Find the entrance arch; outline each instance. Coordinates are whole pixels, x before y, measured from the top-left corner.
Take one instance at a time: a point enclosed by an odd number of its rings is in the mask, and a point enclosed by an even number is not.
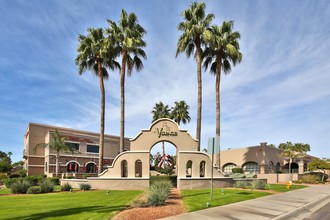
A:
[[[150,170],[150,152],[152,147],[161,142],[168,142],[172,144],[176,147],[177,184],[178,188],[185,188],[204,187],[209,185],[209,181],[211,178],[211,170],[213,169],[214,177],[224,177],[212,165],[210,156],[206,153],[198,151],[198,141],[191,137],[187,130],[180,129],[177,123],[170,119],[165,118],[159,119],[152,123],[149,129],[144,129],[134,138],[130,140],[130,151],[120,153],[114,160],[111,166],[108,166],[107,170],[100,174],[98,179],[103,179],[115,181],[117,186],[119,181],[125,181],[125,185],[126,187],[129,180],[132,187],[133,185],[135,189],[140,188],[142,189],[149,186]],[[122,164],[127,162],[127,166],[125,178],[122,177]],[[191,164],[189,176],[187,174],[187,163]],[[136,161],[139,161],[138,173],[136,170]]]

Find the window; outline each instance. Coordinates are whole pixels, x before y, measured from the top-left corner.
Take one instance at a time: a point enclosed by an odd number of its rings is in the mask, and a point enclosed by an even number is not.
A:
[[[243,167],[243,172],[255,173],[259,173],[259,165],[255,162],[248,162],[244,164]]]
[[[272,174],[273,170],[274,165],[272,161],[270,161],[268,165],[268,170],[270,174],[271,172]]]
[[[87,152],[90,153],[99,153],[99,146],[97,145],[87,145]]]
[[[121,169],[122,173],[121,171],[122,174],[122,177],[128,177],[127,168],[127,162],[128,161],[124,160],[121,162],[121,166],[122,170]]]
[[[71,163],[70,161],[67,165],[67,172],[78,172],[79,170],[79,164],[77,162],[73,161]]]
[[[45,162],[45,172],[47,172],[47,167],[48,169],[47,165],[48,166],[47,162]]]
[[[66,146],[67,145],[76,150],[79,151],[79,143],[66,142]]]
[[[190,159],[186,164],[186,177],[191,177],[192,175],[192,162]]]
[[[236,164],[232,163],[228,163],[224,165],[223,168],[223,172],[227,174],[232,174],[232,169],[237,167]]]
[[[140,160],[136,160],[135,163],[135,177],[142,177],[142,161]]]
[[[276,164],[275,171],[278,172],[281,170],[281,166],[279,162]]]
[[[200,164],[200,177],[205,177],[205,161],[201,161]]]
[[[88,173],[97,173],[97,167],[95,163],[91,162],[89,164],[88,162],[85,168],[85,172]]]

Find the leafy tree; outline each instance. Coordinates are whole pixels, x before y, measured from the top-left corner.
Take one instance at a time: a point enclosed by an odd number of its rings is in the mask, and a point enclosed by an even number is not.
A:
[[[49,149],[55,151],[56,153],[56,157],[55,155],[56,161],[56,171],[55,173],[57,178],[59,171],[59,162],[60,154],[61,152],[68,153],[73,153],[77,152],[77,150],[73,148],[70,144],[66,143],[66,139],[65,137],[61,137],[57,129],[55,131],[52,138],[49,143],[40,143],[36,145],[33,149],[34,153],[39,149],[37,148],[45,148],[49,147]]]
[[[323,182],[326,170],[330,170],[330,163],[324,160],[319,159],[315,159],[311,161],[308,165],[308,169],[312,171],[318,170],[322,170],[323,172],[322,180]]]
[[[184,124],[189,123],[191,119],[189,115],[189,105],[187,105],[185,101],[178,101],[180,102],[175,102],[175,106],[171,108],[171,118],[180,125],[181,120],[183,123]]]
[[[108,19],[109,26],[110,26],[107,30],[110,40],[120,52],[122,57],[121,66],[120,80],[121,96],[121,106],[120,145],[120,152],[124,152],[124,143],[125,121],[125,73],[127,69],[128,76],[131,76],[133,69],[139,71],[143,68],[143,64],[140,58],[141,57],[145,59],[147,58],[145,51],[142,49],[147,45],[143,39],[146,32],[142,26],[138,24],[137,16],[133,13],[128,14],[125,10],[122,10],[119,23],[118,25],[114,22]]]
[[[287,141],[289,142],[283,143],[282,143],[277,147],[281,150],[284,157],[285,158],[289,160],[289,173],[291,173],[291,165],[294,160],[301,158],[306,155],[307,152],[310,151],[310,144],[298,143],[292,144],[294,143]]]
[[[92,28],[87,28],[88,34],[87,36],[81,35],[78,36],[79,45],[77,50],[78,54],[75,60],[76,65],[79,67],[79,75],[88,70],[94,73],[99,79],[101,98],[100,126],[99,161],[98,172],[101,173],[103,169],[104,138],[104,131],[105,127],[104,123],[105,117],[105,96],[104,79],[108,79],[108,73],[106,68],[109,68],[113,70],[116,68],[120,68],[120,65],[114,60],[116,56],[116,52],[107,38],[106,39],[103,33],[103,29],[99,28],[96,29]]]
[[[198,150],[200,150],[201,134],[201,124],[202,102],[202,78],[201,74],[202,56],[202,45],[205,44],[203,37],[204,33],[209,26],[211,22],[214,18],[214,14],[205,15],[205,3],[193,2],[188,9],[184,10],[181,14],[185,21],[179,23],[178,30],[183,32],[181,36],[179,37],[177,45],[176,56],[177,57],[179,53],[185,52],[188,58],[193,54],[196,59],[197,63],[197,78],[198,88],[197,115],[196,138],[198,141]]]
[[[210,72],[216,76],[215,86],[216,98],[216,136],[220,136],[220,90],[221,70],[225,74],[230,74],[232,65],[234,66],[242,61],[242,55],[240,51],[240,47],[238,41],[240,38],[240,32],[232,32],[234,21],[224,21],[221,26],[214,25],[203,33],[203,37],[208,44],[206,48],[203,53],[204,61],[203,65],[206,71],[210,65]]]
[[[9,157],[13,154],[10,152],[6,153],[2,151],[0,151],[0,173],[6,173],[11,171],[12,167],[11,162],[11,158]]]

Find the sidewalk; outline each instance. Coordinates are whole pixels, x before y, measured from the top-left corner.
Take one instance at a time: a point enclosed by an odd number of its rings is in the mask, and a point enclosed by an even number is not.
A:
[[[288,219],[298,214],[299,212],[308,211],[314,207],[322,203],[326,204],[330,202],[330,184],[325,185],[316,185],[301,189],[288,192],[246,201],[198,211],[165,218],[167,220],[201,220],[226,219],[237,220],[241,219],[248,220],[257,220],[274,219],[278,220],[283,219]]]

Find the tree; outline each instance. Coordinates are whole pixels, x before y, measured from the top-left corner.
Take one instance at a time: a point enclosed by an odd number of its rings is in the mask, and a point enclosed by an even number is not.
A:
[[[152,122],[153,122],[161,118],[170,118],[170,109],[168,105],[164,105],[161,101],[158,103],[156,103],[151,112],[153,115],[153,117]]]
[[[193,2],[188,9],[184,10],[181,14],[185,21],[179,23],[178,30],[183,32],[181,36],[179,37],[177,45],[176,56],[177,57],[179,53],[185,52],[188,58],[194,53],[197,63],[197,76],[198,90],[197,113],[196,139],[198,140],[198,150],[200,150],[201,134],[201,124],[202,102],[202,78],[201,74],[202,54],[202,46],[204,43],[203,35],[206,30],[215,16],[212,14],[205,15],[205,3]]]
[[[293,161],[302,157],[305,156],[308,151],[310,151],[310,144],[298,143],[292,144],[294,143],[287,141],[289,142],[283,143],[281,143],[278,147],[281,151],[282,149],[282,154],[284,157],[285,158],[289,160],[289,173],[291,173],[291,165]]]
[[[153,118],[152,122],[156,121],[157,119],[164,118],[170,118],[170,110],[168,105],[164,105],[161,101],[158,103],[156,103],[152,111],[150,112],[153,114]],[[165,155],[165,144],[166,143],[162,142],[162,155]]]
[[[189,123],[191,119],[189,115],[189,105],[187,105],[185,101],[178,101],[180,102],[175,102],[175,106],[171,108],[171,117],[179,126],[181,121],[183,122],[183,124]]]
[[[215,86],[216,98],[216,136],[220,136],[220,90],[221,70],[225,74],[230,74],[232,65],[234,66],[242,61],[242,55],[240,51],[240,47],[238,41],[240,38],[240,32],[232,32],[234,21],[224,21],[222,26],[213,25],[212,27],[205,31],[203,37],[207,43],[208,47],[204,50],[203,55],[204,61],[203,66],[208,69],[210,65],[210,72],[216,76]]]
[[[140,58],[141,57],[145,59],[147,58],[145,51],[142,49],[147,45],[143,39],[146,32],[142,26],[138,24],[137,16],[133,13],[127,14],[126,10],[122,10],[120,20],[118,25],[114,22],[108,19],[109,26],[110,26],[107,30],[110,40],[120,52],[122,57],[121,64],[120,80],[121,96],[121,108],[120,131],[120,152],[124,152],[124,144],[125,122],[125,73],[127,69],[128,76],[131,76],[133,69],[139,71],[143,68],[143,64]]]
[[[0,151],[0,173],[6,173],[11,171],[12,167],[11,162],[12,164],[10,156],[13,154],[10,152],[6,153],[2,151]]]
[[[308,165],[308,169],[312,171],[318,170],[322,170],[323,172],[322,180],[323,182],[326,170],[330,170],[330,163],[325,160],[317,159],[315,159],[311,161]]]
[[[56,161],[56,169],[55,174],[57,178],[59,171],[59,162],[60,154],[61,152],[68,153],[72,153],[79,152],[68,143],[66,143],[66,139],[65,137],[61,137],[57,129],[55,131],[51,140],[49,143],[40,143],[36,145],[33,149],[33,150],[35,154],[39,147],[40,148],[45,148],[49,147],[49,149],[56,152],[56,157],[55,155]]]
[[[104,79],[108,79],[108,73],[106,68],[109,68],[113,70],[116,68],[120,68],[120,65],[114,60],[117,54],[115,49],[112,46],[110,41],[104,37],[103,29],[99,28],[96,29],[92,28],[87,28],[88,34],[87,36],[81,35],[78,36],[79,45],[77,50],[78,54],[75,60],[76,65],[79,66],[79,75],[81,75],[84,71],[88,70],[94,73],[99,79],[101,98],[100,126],[99,160],[98,171],[100,174],[103,170],[103,164],[104,142],[104,133],[105,127],[104,123],[105,119],[105,96]]]

